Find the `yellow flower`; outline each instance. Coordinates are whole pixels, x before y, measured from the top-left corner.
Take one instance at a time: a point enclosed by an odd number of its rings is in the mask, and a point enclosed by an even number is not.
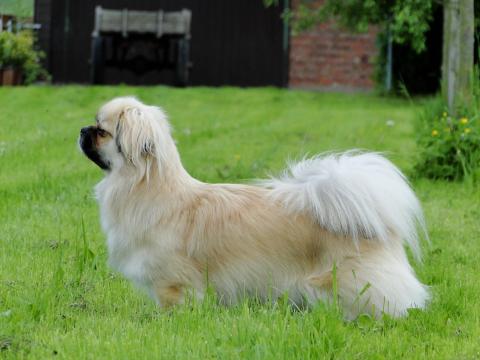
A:
[[[460,120],[460,123],[464,125],[468,123],[468,119],[464,117],[463,116]]]
[[[471,129],[469,128],[465,128],[464,131],[465,134],[467,134],[471,132]]]
[[[447,117],[447,112],[443,112],[443,117]]]
[[[439,134],[437,130],[434,129],[433,131],[432,129],[432,133],[431,133],[433,137],[438,136],[438,134]]]

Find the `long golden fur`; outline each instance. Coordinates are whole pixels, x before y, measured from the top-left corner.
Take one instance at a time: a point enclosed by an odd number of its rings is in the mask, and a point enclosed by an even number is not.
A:
[[[100,207],[102,226],[107,236],[110,264],[138,285],[145,288],[159,305],[167,307],[183,302],[189,294],[202,298],[208,282],[216,291],[222,304],[235,304],[246,296],[254,296],[262,300],[273,299],[287,293],[292,303],[302,306],[333,299],[333,282],[337,282],[339,300],[346,318],[351,319],[365,312],[378,316],[383,312],[396,316],[404,315],[409,307],[424,307],[429,297],[427,289],[417,280],[405,254],[404,243],[419,251],[414,221],[421,220],[421,212],[415,197],[397,169],[385,159],[375,154],[343,154],[336,157],[318,158],[294,165],[291,169],[292,175],[257,186],[228,184],[206,184],[191,177],[182,166],[165,114],[159,108],[145,105],[133,98],[117,98],[104,105],[98,112],[96,125],[81,130],[80,144],[86,155],[105,170],[105,178],[96,186],[96,194]]]

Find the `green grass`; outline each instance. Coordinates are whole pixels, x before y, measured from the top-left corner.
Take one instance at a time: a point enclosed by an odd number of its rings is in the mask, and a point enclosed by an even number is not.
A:
[[[0,0],[0,14],[4,14],[15,15],[21,17],[33,17],[34,7],[34,0]]]
[[[479,215],[480,191],[472,185],[417,180],[413,184],[424,206],[432,243],[424,246],[424,263],[415,265],[419,278],[433,289],[433,301],[426,312],[413,311],[407,319],[375,321],[365,318],[346,324],[335,310],[320,305],[311,311],[294,311],[281,301],[275,305],[243,304],[233,308],[218,307],[210,297],[205,303],[176,309],[167,313],[157,309],[150,300],[107,266],[104,234],[100,231],[97,206],[92,195],[92,188],[102,177],[101,171],[79,153],[76,142],[80,127],[93,123],[94,113],[100,104],[116,95],[135,94],[146,102],[162,105],[170,115],[184,164],[191,174],[204,181],[239,182],[280,171],[286,159],[329,150],[360,148],[383,151],[407,173],[411,172],[416,154],[412,123],[419,106],[402,100],[380,98],[369,95],[327,94],[270,89],[196,88],[189,89],[110,87],[68,87],[0,88],[0,349],[0,358],[86,358],[243,359],[322,358],[373,359],[391,358],[471,359],[480,358],[480,268]],[[386,125],[387,119],[396,122],[392,128]]]

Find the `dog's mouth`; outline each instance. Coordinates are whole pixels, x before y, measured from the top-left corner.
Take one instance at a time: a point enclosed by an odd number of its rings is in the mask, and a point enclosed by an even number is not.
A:
[[[79,143],[80,146],[85,155],[102,169],[105,170],[110,170],[110,162],[103,159],[102,158],[97,149],[95,143],[96,133],[96,129],[92,125],[88,127],[82,128],[80,132]]]

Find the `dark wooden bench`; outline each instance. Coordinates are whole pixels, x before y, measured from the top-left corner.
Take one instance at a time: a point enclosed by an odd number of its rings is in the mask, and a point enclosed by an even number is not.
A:
[[[190,27],[192,15],[190,10],[184,9],[178,12],[150,11],[136,11],[127,9],[119,10],[104,9],[98,5],[95,9],[95,23],[92,35],[91,56],[91,82],[95,84],[103,83],[105,67],[109,66],[129,70],[140,75],[152,70],[172,69],[175,73],[175,80],[177,84],[183,86],[188,84],[190,65]]]

